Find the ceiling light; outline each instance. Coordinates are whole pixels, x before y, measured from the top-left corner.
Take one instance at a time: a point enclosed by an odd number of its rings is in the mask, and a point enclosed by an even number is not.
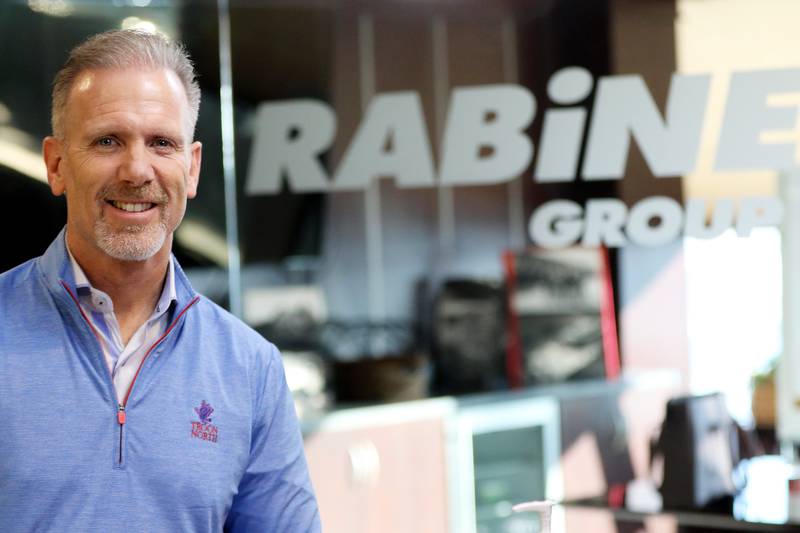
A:
[[[25,147],[4,139],[0,139],[0,164],[27,176],[42,182],[48,184],[46,169],[44,162],[40,153],[35,152]]]
[[[225,236],[210,228],[203,224],[190,219],[184,219],[175,232],[175,238],[181,245],[200,254],[220,266],[227,267],[228,263],[228,251],[227,242]]]
[[[151,21],[132,16],[126,18],[122,21],[121,28],[124,29],[132,29],[154,34],[158,32],[156,24]]]
[[[32,11],[52,16],[61,17],[65,17],[70,15],[73,13],[74,9],[73,5],[67,0],[28,0],[28,5]]]

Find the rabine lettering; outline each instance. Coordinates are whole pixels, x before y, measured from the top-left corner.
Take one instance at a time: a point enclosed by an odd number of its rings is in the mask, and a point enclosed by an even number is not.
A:
[[[590,199],[584,208],[570,200],[556,200],[546,203],[534,212],[529,223],[529,234],[533,242],[545,248],[559,248],[576,244],[592,247],[602,245],[613,247],[623,246],[630,242],[642,246],[656,246],[666,244],[681,235],[700,238],[713,238],[734,225],[739,236],[748,236],[754,228],[779,224],[782,218],[784,208],[778,199],[769,197],[744,198],[735,217],[733,199],[717,199],[710,222],[706,223],[706,205],[704,200],[695,199],[688,202],[685,210],[674,200],[668,197],[653,196],[640,201],[629,209],[623,201],[612,198]]]
[[[663,117],[640,75],[609,76],[598,78],[591,115],[581,104],[591,93],[595,82],[587,69],[569,66],[555,73],[548,82],[547,97],[556,105],[544,111],[538,151],[526,133],[537,112],[537,98],[526,88],[513,84],[455,87],[452,92],[436,167],[419,95],[412,91],[376,94],[331,178],[319,158],[331,147],[336,134],[336,115],[328,103],[312,100],[293,100],[262,103],[258,110],[246,188],[250,195],[277,194],[285,181],[292,192],[315,192],[364,189],[377,177],[392,177],[399,188],[497,184],[509,181],[524,173],[536,156],[532,179],[538,183],[571,182],[580,177],[587,181],[622,179],[632,138],[637,144],[654,176],[658,178],[681,176],[695,170],[710,87],[710,74],[673,75]],[[714,171],[751,170],[785,170],[796,166],[794,141],[764,142],[764,134],[794,130],[798,117],[797,104],[768,101],[774,95],[800,92],[800,69],[781,69],[732,73],[714,161]],[[664,210],[661,218],[685,229],[687,234],[709,233],[695,223],[695,207],[689,206],[684,220],[663,213],[678,212],[661,198],[632,207],[626,232],[635,231],[641,213],[658,208]],[[547,203],[531,218],[531,236],[535,242],[570,241],[563,233],[559,238],[536,239],[550,233],[543,221],[566,209],[567,203]],[[586,205],[586,228],[594,227],[593,216],[620,217],[620,204],[600,200]],[[613,246],[619,234],[596,228],[600,241]],[[756,217],[757,221],[773,219],[774,205],[765,217]],[[745,229],[753,217],[746,213],[742,214]],[[584,136],[587,140],[581,165],[579,160]],[[583,242],[598,240],[592,234],[583,236]],[[661,224],[664,235],[675,231]],[[637,241],[652,230],[641,230]],[[575,206],[570,206],[568,216],[574,217]]]

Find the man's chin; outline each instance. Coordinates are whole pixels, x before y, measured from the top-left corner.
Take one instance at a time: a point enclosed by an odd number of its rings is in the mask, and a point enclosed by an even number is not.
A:
[[[147,229],[143,231],[139,230],[135,232],[125,231],[118,232],[98,231],[96,237],[98,247],[109,256],[115,259],[125,261],[144,261],[151,258],[162,249],[166,240],[166,232],[164,228],[159,228],[154,231]]]

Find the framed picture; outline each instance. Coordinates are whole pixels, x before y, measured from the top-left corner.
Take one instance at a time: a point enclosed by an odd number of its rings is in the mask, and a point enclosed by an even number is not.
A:
[[[619,353],[613,295],[607,250],[603,248],[575,248],[559,250],[532,249],[506,252],[504,258],[508,305],[506,370],[510,387],[517,387],[561,382],[579,379],[612,378],[619,374]]]

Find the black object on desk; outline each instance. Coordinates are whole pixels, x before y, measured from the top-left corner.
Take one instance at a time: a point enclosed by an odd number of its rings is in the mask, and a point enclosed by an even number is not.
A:
[[[728,413],[723,395],[717,393],[700,396],[688,396],[671,399],[667,404],[665,420],[652,455],[663,457],[663,482],[660,490],[665,508],[689,510],[709,509],[723,512],[730,511],[734,497],[741,487],[735,478],[734,472],[740,459],[737,425]]]

